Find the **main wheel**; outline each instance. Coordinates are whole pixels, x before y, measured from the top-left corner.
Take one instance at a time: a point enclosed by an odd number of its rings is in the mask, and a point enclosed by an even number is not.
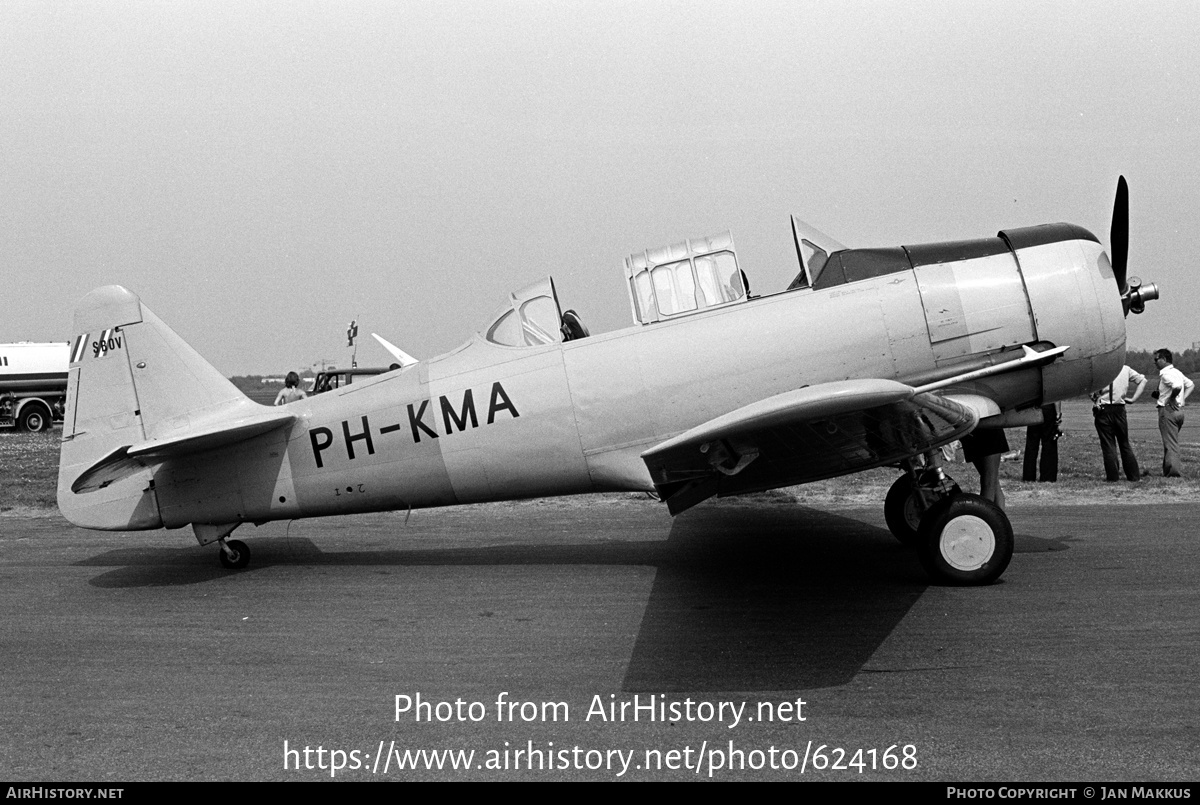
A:
[[[1014,550],[1014,538],[1010,522],[1004,512],[988,500],[974,494],[957,494],[941,500],[927,511],[921,522],[919,556],[923,565],[937,583],[970,586],[990,584],[998,580],[1008,566]]]
[[[39,405],[33,404],[23,410],[20,416],[20,426],[24,429],[31,432],[39,432],[45,430],[50,426],[50,420],[49,416]]]
[[[913,485],[911,477],[907,473],[898,478],[890,488],[885,498],[884,508],[885,520],[891,532],[904,545],[910,547],[918,547],[920,543],[919,530],[923,514],[920,499]]]
[[[922,543],[920,527],[926,508],[923,501],[930,500],[935,502],[930,507],[946,497],[960,492],[959,486],[948,476],[935,474],[928,469],[919,477],[920,492],[907,472],[895,481],[885,497],[884,511],[886,523],[893,534],[901,543],[910,548],[919,548]]]
[[[222,565],[228,569],[241,569],[246,567],[249,563],[251,554],[247,545],[243,542],[239,540],[227,540],[225,545],[233,555],[231,556],[223,549],[219,551],[219,558]]]

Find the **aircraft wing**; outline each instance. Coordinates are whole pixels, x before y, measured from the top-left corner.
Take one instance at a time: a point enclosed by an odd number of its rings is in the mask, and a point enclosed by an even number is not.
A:
[[[751,404],[714,419],[651,448],[642,454],[657,489],[674,515],[714,495],[733,495],[819,480],[892,464],[970,433],[980,419],[977,407],[894,381],[871,379],[830,382],[790,391]]]
[[[111,451],[78,476],[71,487],[73,493],[83,493],[99,490],[120,479],[136,473],[139,469],[176,457],[237,443],[290,424],[297,418],[292,412],[269,410],[214,424],[197,426],[169,436],[119,447]]]

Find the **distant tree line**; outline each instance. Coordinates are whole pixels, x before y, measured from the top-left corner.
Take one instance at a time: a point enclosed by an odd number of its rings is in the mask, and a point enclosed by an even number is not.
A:
[[[1153,360],[1154,350],[1129,350],[1126,354],[1126,364],[1135,370],[1149,377],[1158,377],[1158,370]],[[1174,366],[1190,378],[1200,371],[1200,350],[1189,349],[1181,352],[1172,351]]]

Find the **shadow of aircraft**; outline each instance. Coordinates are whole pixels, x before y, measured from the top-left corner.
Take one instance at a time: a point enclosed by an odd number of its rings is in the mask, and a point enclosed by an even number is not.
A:
[[[352,566],[377,567],[445,566],[602,565],[651,566],[657,570],[621,687],[630,692],[795,690],[845,684],[860,670],[923,593],[928,581],[916,558],[883,529],[856,520],[800,506],[701,506],[673,519],[668,539],[392,550],[324,552],[307,538],[258,540],[251,573],[278,566]],[[134,588],[200,584],[228,578],[230,574],[191,547],[175,549],[122,548],[79,562],[78,566],[115,567],[89,582],[101,588]]]
[[[630,692],[786,690],[824,687],[845,684],[859,671],[917,600],[929,583],[914,554],[902,548],[887,531],[838,515],[795,506],[754,509],[695,509],[674,520],[666,553],[658,568],[622,688]]]

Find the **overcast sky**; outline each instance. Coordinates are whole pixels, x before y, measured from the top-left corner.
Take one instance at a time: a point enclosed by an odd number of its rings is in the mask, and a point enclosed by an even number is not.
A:
[[[1125,174],[1131,187],[1131,273],[1159,284],[1164,298],[1129,323],[1130,348],[1187,347],[1200,339],[1200,280],[1195,256],[1200,118],[1200,6],[1194,2],[651,2],[32,2],[4,0],[0,19],[0,341],[70,339],[75,301],[97,285],[124,284],[226,374],[277,373],[327,360],[348,365],[344,329],[358,318],[360,365],[390,361],[368,334],[376,331],[420,358],[445,352],[482,327],[510,290],[552,273],[564,307],[576,308],[595,333],[632,324],[621,261],[634,251],[730,229],[756,293],[782,289],[797,271],[788,218],[793,213],[849,246],[883,246],[991,236],[1003,228],[1066,220],[1091,229],[1106,245],[1117,175]]]

